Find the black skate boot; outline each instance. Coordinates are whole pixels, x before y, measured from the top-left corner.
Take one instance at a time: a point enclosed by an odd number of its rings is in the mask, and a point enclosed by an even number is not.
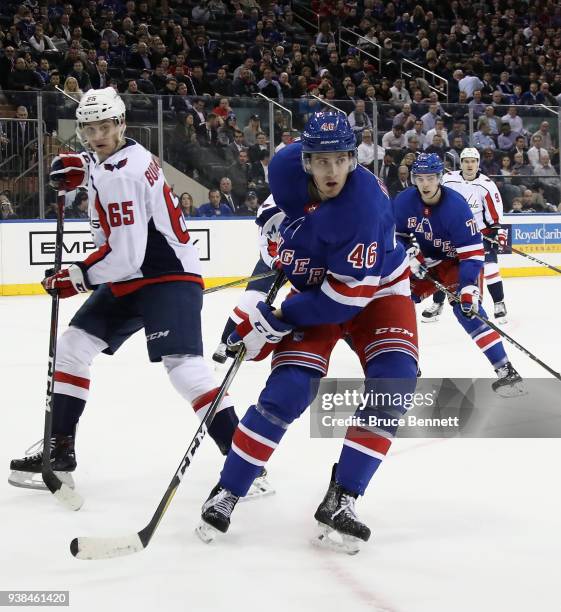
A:
[[[10,466],[11,471],[8,481],[12,486],[42,490],[48,490],[41,476],[43,452],[42,445],[42,439],[26,451],[26,456],[21,459],[15,459],[11,461]],[[74,435],[64,436],[56,435],[51,438],[51,463],[53,470],[62,482],[74,489],[74,483],[71,473],[76,469],[75,442]]]
[[[437,322],[439,319],[444,307],[444,303],[438,303],[433,301],[432,304],[423,311],[421,317],[423,322]]]
[[[221,342],[217,347],[215,351],[212,356],[212,359],[219,364],[223,364],[227,361],[228,356],[226,351],[227,347],[225,343]]]
[[[202,521],[196,530],[197,534],[203,542],[208,543],[212,542],[219,533],[226,533],[229,527],[231,514],[239,499],[240,498],[218,484],[214,488],[203,506],[201,515]]]
[[[317,538],[312,542],[316,545],[352,555],[358,553],[360,541],[368,541],[372,532],[366,525],[358,520],[355,509],[356,494],[347,490],[335,481],[335,474],[337,463],[333,467],[331,481],[327,493],[315,513],[314,517],[318,522],[320,530]]]
[[[498,378],[498,380],[492,383],[492,389],[502,397],[518,397],[526,394],[526,392],[522,378],[509,361],[505,365],[495,370]]]
[[[494,304],[494,318],[498,324],[504,324],[508,322],[507,317],[507,310],[504,302],[501,301]]]

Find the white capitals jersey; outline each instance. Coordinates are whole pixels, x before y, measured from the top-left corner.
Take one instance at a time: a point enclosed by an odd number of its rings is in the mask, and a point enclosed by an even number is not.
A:
[[[97,248],[83,263],[86,267],[89,281],[93,286],[109,282],[113,294],[120,297],[149,284],[176,281],[187,281],[196,282],[204,286],[198,250],[192,245],[178,201],[166,182],[158,162],[144,147],[130,139],[126,139],[126,144],[103,162],[99,162],[95,154],[87,155],[89,163],[89,180],[88,187],[90,220],[93,239]]]
[[[487,176],[479,172],[473,181],[468,181],[462,177],[462,171],[454,171],[444,174],[442,180],[442,184],[450,188],[464,196],[470,207],[477,224],[477,228],[484,233],[492,226],[496,226],[502,222],[503,208],[503,204],[501,196],[495,183]]]

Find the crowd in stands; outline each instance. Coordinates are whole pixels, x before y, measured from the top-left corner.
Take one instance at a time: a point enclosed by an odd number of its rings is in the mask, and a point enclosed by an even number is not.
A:
[[[309,2],[226,0],[3,0],[0,21],[0,92],[17,111],[16,121],[0,121],[0,164],[37,137],[23,116],[37,117],[37,91],[45,92],[43,114],[47,132],[56,135],[59,118],[73,118],[76,102],[90,88],[113,86],[124,96],[129,124],[155,124],[158,93],[165,123],[165,159],[209,188],[208,202],[194,204],[189,194],[181,194],[186,217],[252,214],[268,194],[268,165],[271,153],[293,141],[311,111],[334,106],[347,114],[357,137],[359,162],[384,177],[392,195],[411,184],[409,168],[420,151],[437,152],[449,168],[458,168],[460,152],[469,142],[481,152],[481,170],[498,182],[508,210],[549,212],[559,208],[559,140],[557,110],[561,97],[561,4],[557,1],[492,0],[442,2],[438,0],[313,0]],[[292,115],[277,108],[272,126],[258,92],[292,110]],[[32,164],[37,151],[27,146],[23,166]],[[401,70],[401,61],[413,62],[430,72],[408,65],[406,72]]]

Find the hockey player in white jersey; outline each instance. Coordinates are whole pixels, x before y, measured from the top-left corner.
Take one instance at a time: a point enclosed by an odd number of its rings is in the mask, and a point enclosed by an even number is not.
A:
[[[499,248],[506,246],[507,235],[505,230],[501,228],[503,209],[502,199],[497,187],[491,179],[479,171],[480,154],[476,148],[469,147],[462,150],[460,156],[461,170],[449,172],[443,176],[442,184],[460,193],[468,201],[479,230],[482,234],[485,252],[484,278],[488,290],[494,303],[494,315],[497,323],[502,324],[507,322],[503,285],[498,264],[498,257]],[[433,302],[422,314],[423,321],[428,322],[437,321],[443,309],[445,297],[440,291],[433,296]],[[484,238],[489,238],[499,243],[499,247]]]
[[[53,161],[50,175],[51,185],[67,192],[84,185],[88,188],[91,224],[96,250],[84,260],[56,273],[48,272],[42,283],[47,292],[57,292],[62,299],[94,289],[58,340],[56,356],[51,451],[53,468],[62,480],[72,484],[71,472],[76,468],[75,430],[88,398],[91,362],[100,353],[113,354],[132,334],[144,328],[150,362],[162,362],[174,387],[202,418],[218,390],[209,367],[204,363],[200,317],[203,283],[198,252],[192,242],[176,198],[166,182],[158,161],[141,145],[125,136],[125,105],[114,89],[88,90],[77,107],[77,132],[87,152],[57,156]],[[223,454],[227,454],[238,421],[230,399],[225,397],[208,431]],[[41,478],[41,451],[11,462],[10,484],[32,488],[45,488]]]
[[[258,275],[274,269],[278,269],[280,265],[278,253],[279,227],[286,215],[276,205],[271,194],[258,209],[255,221],[259,229],[258,242],[260,257],[252,272],[252,276]],[[220,342],[213,355],[213,360],[220,364],[224,364],[227,358],[227,339],[247,314],[259,301],[263,301],[266,295],[274,281],[274,275],[250,282],[238,303],[231,313],[224,327]]]

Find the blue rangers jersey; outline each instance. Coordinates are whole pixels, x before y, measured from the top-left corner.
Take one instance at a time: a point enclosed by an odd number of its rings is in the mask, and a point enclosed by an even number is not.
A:
[[[283,270],[298,293],[282,303],[283,319],[296,327],[329,323],[341,323],[355,316],[373,300],[385,295],[396,294],[409,296],[409,267],[403,246],[396,244],[393,213],[387,193],[374,175],[360,166],[350,174],[342,191],[337,197],[321,202],[311,202],[308,187],[311,177],[304,172],[301,163],[301,144],[297,142],[285,147],[274,156],[269,167],[269,182],[275,203],[287,215],[280,228],[279,254]]]
[[[410,187],[398,194],[394,200],[394,206],[397,234],[399,239],[406,243],[411,235],[415,237],[428,268],[434,267],[444,260],[459,259],[460,268],[459,281],[460,289],[468,285],[476,285],[484,263],[484,253],[481,235],[468,203],[463,196],[450,188],[441,186],[441,200],[435,205],[425,205],[416,187]]]

